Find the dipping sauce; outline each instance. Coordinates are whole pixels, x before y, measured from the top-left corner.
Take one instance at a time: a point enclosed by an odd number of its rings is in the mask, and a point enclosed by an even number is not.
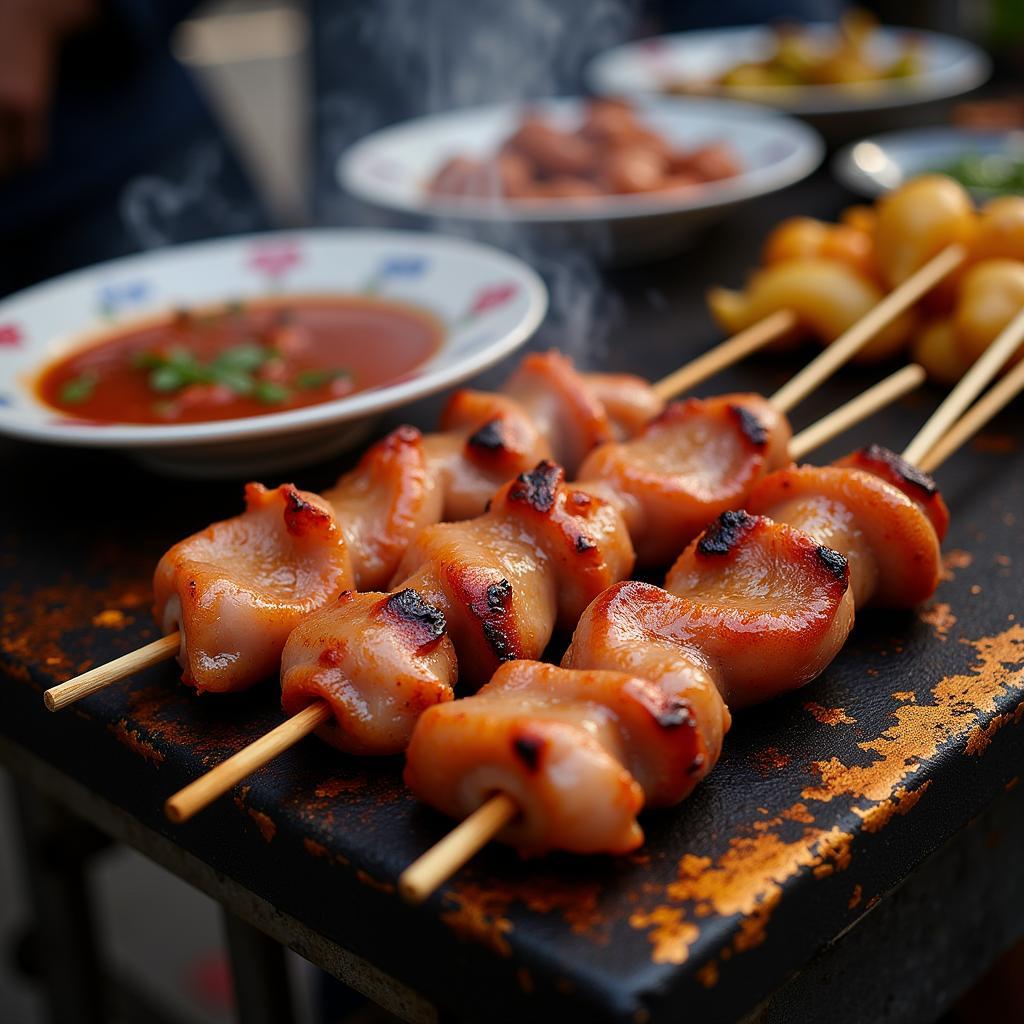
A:
[[[304,297],[290,296],[195,310],[185,310],[116,331],[69,354],[46,368],[37,382],[37,392],[44,402],[76,418],[115,423],[174,424],[248,417],[298,408],[332,400],[405,378],[437,351],[445,335],[444,325],[433,314],[416,307],[369,297]]]

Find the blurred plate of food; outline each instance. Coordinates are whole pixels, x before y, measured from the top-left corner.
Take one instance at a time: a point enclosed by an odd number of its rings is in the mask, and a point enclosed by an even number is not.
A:
[[[848,146],[837,154],[832,163],[833,171],[842,184],[861,195],[873,197],[900,186],[907,180],[926,173],[941,173],[952,177],[969,190],[976,199],[982,200],[1002,195],[1024,194],[1024,131],[991,132],[955,127],[937,127],[886,133],[863,139]]]
[[[344,153],[337,168],[341,182],[352,194],[372,205],[473,228],[484,237],[505,244],[558,239],[585,244],[610,261],[630,261],[674,252],[693,238],[695,230],[721,218],[733,206],[801,180],[819,164],[824,149],[817,135],[799,122],[780,116],[766,116],[763,108],[717,100],[684,98],[656,99],[630,103],[569,98],[471,109],[416,119],[372,134]]]
[[[920,30],[880,26],[869,13],[856,10],[847,13],[838,23],[793,23],[700,30],[649,38],[614,48],[595,57],[586,69],[589,86],[599,94],[632,96],[658,94],[711,95],[762,103],[799,116],[831,115],[910,106],[961,94],[984,82],[992,69],[987,54],[963,39]]]
[[[467,240],[420,233],[348,230],[315,230],[214,240],[127,257],[67,274],[0,300],[0,433],[30,441],[127,450],[167,470],[196,475],[242,474],[300,465],[355,445],[363,438],[376,414],[446,388],[488,367],[528,340],[548,308],[545,285],[527,265],[505,253]]]

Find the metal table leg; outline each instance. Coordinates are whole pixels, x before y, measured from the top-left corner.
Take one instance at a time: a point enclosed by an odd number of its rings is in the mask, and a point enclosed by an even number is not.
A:
[[[292,1024],[295,1020],[294,1008],[283,946],[224,908],[223,917],[227,944],[232,966],[237,1021],[241,1024]]]
[[[89,858],[105,841],[96,831],[23,783],[16,790],[16,805],[21,834],[23,858],[34,914],[39,956],[39,968],[51,1024],[101,1024],[108,1019],[104,1011],[103,978],[99,960],[91,901],[85,872]]]

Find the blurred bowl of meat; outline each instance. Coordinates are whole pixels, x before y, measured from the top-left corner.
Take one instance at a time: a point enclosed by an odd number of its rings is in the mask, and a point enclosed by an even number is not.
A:
[[[648,38],[619,46],[596,56],[585,69],[588,86],[597,94],[618,96],[697,95],[752,101],[806,119],[833,143],[881,129],[920,123],[928,106],[935,107],[984,83],[991,71],[991,62],[983,51],[966,40],[927,31],[878,25],[870,15],[854,10],[837,24],[821,23],[746,26],[691,31]]]
[[[823,146],[815,132],[797,121],[751,105],[711,99],[653,99],[630,103],[567,98],[520,105],[501,105],[470,109],[412,120],[369,135],[343,154],[338,165],[339,180],[350,193],[372,206],[423,219],[529,254],[531,247],[565,244],[586,247],[605,263],[634,263],[670,255],[693,243],[700,230],[721,219],[740,204],[790,185],[812,172],[822,158]]]

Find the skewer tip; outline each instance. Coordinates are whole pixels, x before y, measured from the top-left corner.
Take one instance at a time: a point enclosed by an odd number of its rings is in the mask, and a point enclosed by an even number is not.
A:
[[[179,825],[187,821],[190,816],[183,812],[173,796],[166,800],[163,806],[164,815],[172,824]]]

